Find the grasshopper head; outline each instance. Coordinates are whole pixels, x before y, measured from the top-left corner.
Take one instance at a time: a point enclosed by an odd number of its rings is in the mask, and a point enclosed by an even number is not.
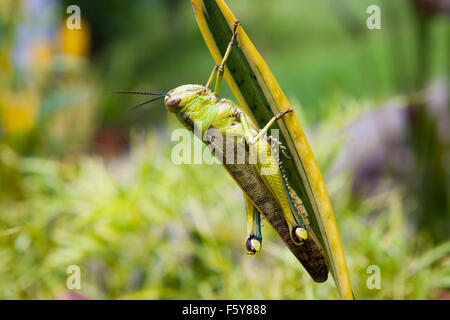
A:
[[[205,88],[204,86],[200,85],[188,84],[190,85],[183,85],[176,88],[168,92],[164,100],[165,105],[167,109],[171,112],[175,113],[180,111],[184,106],[195,98],[201,95],[211,93],[210,90]]]

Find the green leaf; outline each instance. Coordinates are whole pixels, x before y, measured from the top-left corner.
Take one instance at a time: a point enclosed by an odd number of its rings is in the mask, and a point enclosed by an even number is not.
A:
[[[280,129],[280,140],[288,149],[295,161],[285,161],[283,165],[288,175],[290,184],[302,199],[309,215],[311,227],[325,250],[330,269],[341,297],[345,299],[353,299],[353,295],[342,246],[334,216],[322,176],[302,128],[296,116],[292,115],[285,117],[275,125],[273,129]],[[257,126],[261,128],[276,114],[291,107],[289,103],[270,70],[240,25],[237,30],[238,34],[238,46],[234,46],[227,61],[224,77],[243,110],[249,115]],[[192,0],[193,9],[201,32],[212,56],[218,65],[231,38],[233,25],[236,19],[223,0]]]

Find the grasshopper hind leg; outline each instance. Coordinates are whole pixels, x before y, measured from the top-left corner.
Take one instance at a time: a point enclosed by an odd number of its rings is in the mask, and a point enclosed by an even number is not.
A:
[[[279,173],[279,156],[276,152],[272,152],[272,147],[268,144],[266,139],[262,139],[263,136],[274,122],[280,119],[288,113],[293,112],[292,107],[281,112],[277,115],[273,117],[259,133],[253,134],[246,117],[242,112],[238,114],[241,122],[242,128],[245,133],[245,138],[250,147],[256,148],[256,155],[261,156],[258,148],[267,148],[266,152],[262,153],[264,159],[258,160],[267,168],[275,169],[277,173],[273,174],[264,174],[263,176],[272,191],[280,201],[282,208],[284,217],[289,229],[290,236],[295,245],[302,245],[308,236],[307,230],[302,223],[300,223],[292,213],[290,204],[285,194],[284,188],[286,187],[283,178]],[[258,140],[265,143],[258,144]]]
[[[283,183],[285,187],[287,196],[288,195],[291,208],[291,211],[296,211],[290,195],[290,191],[287,183],[287,179],[285,175],[284,170],[282,170],[281,163],[282,163],[279,158],[278,146],[288,160],[292,160],[292,158],[283,152],[288,149],[283,146],[279,140],[272,136],[267,136],[266,139],[270,145],[274,156],[276,160],[279,164],[282,176]],[[290,233],[293,241],[298,245],[302,244],[306,240],[308,236],[306,229],[302,224],[297,221],[302,219],[297,214],[298,218],[297,220],[296,214],[293,213],[293,220],[287,219],[286,220],[290,228]]]
[[[247,215],[247,237],[245,243],[246,250],[247,254],[253,255],[261,250],[262,242],[262,238],[260,220],[260,214],[251,201],[248,196],[244,194],[245,203]]]

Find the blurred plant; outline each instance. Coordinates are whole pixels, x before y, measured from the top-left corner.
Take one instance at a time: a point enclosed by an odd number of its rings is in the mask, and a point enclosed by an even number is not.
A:
[[[154,135],[144,140],[137,135],[132,145],[130,156],[105,162],[98,158],[85,157],[76,163],[65,163],[39,158],[21,158],[4,150],[0,154],[0,163],[16,168],[24,180],[22,199],[4,198],[3,188],[0,221],[0,298],[39,299],[59,296],[66,291],[66,268],[70,265],[79,265],[81,269],[81,289],[76,294],[93,299],[297,299],[338,298],[332,281],[318,285],[311,280],[288,251],[280,249],[283,245],[271,228],[264,227],[266,240],[264,252],[256,256],[246,256],[241,237],[235,234],[245,234],[245,217],[242,198],[234,183],[219,165],[174,165],[167,160],[170,155],[170,147]],[[348,263],[354,289],[359,298],[410,299],[439,297],[449,286],[449,243],[431,249],[421,231],[411,227],[400,193],[395,190],[349,208],[347,203],[351,193],[349,179],[335,179],[329,186],[339,218],[343,241],[349,258]],[[366,287],[367,267],[376,263],[381,269],[381,290],[370,290]],[[208,177],[214,184],[203,184]]]
[[[432,15],[439,14],[445,14],[450,15],[450,2],[447,0],[411,0],[414,5],[422,12],[426,14]]]
[[[448,94],[449,77],[446,68],[448,61],[448,47],[445,39],[448,34],[448,1],[432,0],[417,0],[411,1],[379,2],[382,8],[384,29],[378,32],[388,41],[375,43],[379,49],[384,42],[390,53],[381,68],[392,67],[387,71],[391,74],[392,88],[402,95],[400,101],[395,102],[391,99],[387,102],[376,104],[384,107],[370,112],[367,116],[357,118],[346,133],[349,138],[347,146],[340,151],[339,162],[335,164],[335,168],[344,165],[354,171],[354,193],[357,198],[365,198],[378,187],[387,187],[379,182],[385,179],[395,180],[393,183],[403,185],[407,197],[416,200],[416,207],[412,207],[417,225],[428,230],[429,235],[437,242],[447,240],[450,232],[450,187],[448,183],[450,175],[450,166],[444,162],[450,157],[450,114]],[[352,1],[344,0],[340,2],[353,9],[342,10],[348,15],[360,11],[371,1],[363,1],[356,4]],[[358,19],[345,20],[342,11],[335,10],[354,42],[359,40],[360,33],[354,35],[350,22]],[[365,36],[369,38],[375,33],[366,29]],[[338,5],[325,1],[333,9]],[[376,64],[375,55],[370,59]],[[368,64],[367,59],[363,59],[363,63]]]
[[[8,7],[7,2],[3,6],[10,9],[16,18],[11,21],[4,19],[0,20],[0,30],[7,30],[12,36],[2,41],[2,57],[7,73],[0,77],[2,85],[0,100],[0,112],[4,138],[17,150],[23,152],[42,151],[59,154],[62,149],[74,149],[85,146],[93,132],[95,117],[94,107],[95,101],[94,93],[95,85],[88,75],[86,67],[87,62],[86,58],[89,53],[89,27],[84,20],[82,29],[67,29],[63,17],[57,14],[59,6],[56,1],[42,2],[38,0],[30,0]]]
[[[417,93],[424,89],[432,74],[432,57],[430,53],[432,36],[431,29],[433,16],[429,13],[437,13],[443,10],[448,14],[450,9],[448,1],[432,1],[412,1],[415,5],[416,31],[416,69],[415,80],[411,87],[411,92],[408,107],[408,112],[410,143],[415,155],[416,179],[412,189],[417,193],[418,205],[416,212],[419,224],[429,229],[432,237],[437,241],[447,239],[450,232],[450,186],[448,182],[450,175],[450,166],[445,167],[444,162],[450,158],[450,135],[445,136],[439,135],[436,118],[430,109],[429,99],[416,99]],[[449,105],[448,92],[448,84],[449,78],[446,74],[447,109]],[[447,48],[447,58],[449,53]]]

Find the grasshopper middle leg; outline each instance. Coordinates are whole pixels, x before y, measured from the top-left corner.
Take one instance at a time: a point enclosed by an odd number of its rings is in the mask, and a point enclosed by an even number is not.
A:
[[[259,133],[257,133],[259,134],[249,141],[249,144],[253,144],[257,141],[265,134],[266,134],[269,129],[276,121],[280,119],[287,114],[294,111],[292,110],[294,109],[290,108],[288,109],[283,111],[278,114],[271,119],[266,125]]]
[[[276,146],[277,144],[279,148],[285,157],[289,160],[293,160],[293,158],[287,154],[287,150],[289,150],[283,145],[281,141],[272,136],[267,136],[267,141],[271,146],[274,150],[276,150]]]
[[[247,254],[255,254],[261,250],[262,242],[262,238],[260,220],[260,214],[253,204],[248,196],[244,193],[245,204],[246,208],[247,216],[247,237],[245,243],[246,250]]]

